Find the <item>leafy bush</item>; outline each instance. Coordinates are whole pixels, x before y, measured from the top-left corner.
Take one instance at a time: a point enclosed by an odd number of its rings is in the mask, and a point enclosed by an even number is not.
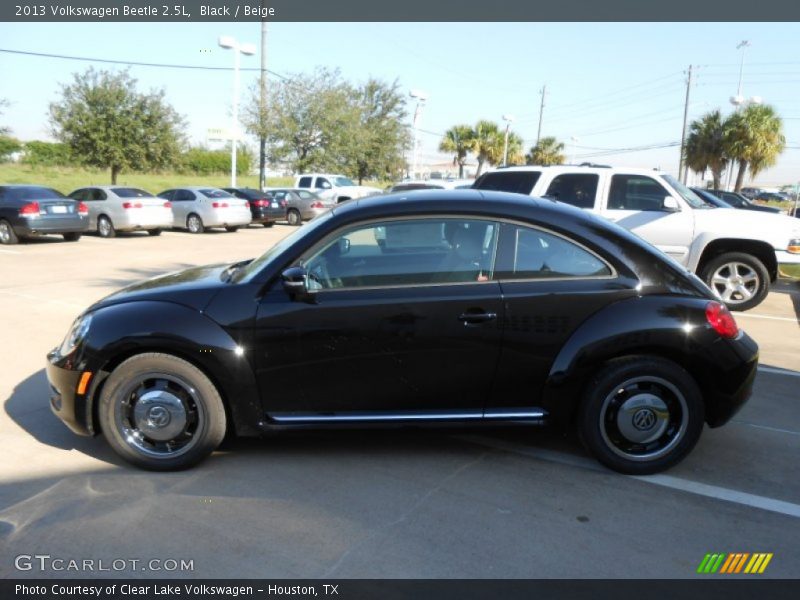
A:
[[[0,135],[0,162],[3,162],[9,159],[11,154],[20,150],[21,150],[22,146],[19,141],[14,138],[4,135]]]
[[[55,143],[40,141],[31,141],[24,144],[25,153],[22,159],[22,163],[37,166],[70,166],[76,163],[67,145],[62,143]]]
[[[196,174],[203,175],[229,173],[231,168],[230,159],[230,151],[221,150],[215,151],[202,148],[191,148],[182,156],[182,164],[183,170]],[[237,174],[241,175],[250,173],[253,161],[251,153],[245,148],[237,148]]]

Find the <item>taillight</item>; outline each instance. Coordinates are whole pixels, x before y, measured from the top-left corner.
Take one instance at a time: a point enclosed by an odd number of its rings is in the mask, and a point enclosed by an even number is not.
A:
[[[29,202],[19,209],[19,216],[22,217],[29,218],[39,216],[40,212],[40,206],[38,202],[34,201],[35,202]]]
[[[122,207],[125,209],[143,208],[142,207],[143,205],[139,202],[135,203],[129,202],[123,202]]]
[[[735,338],[739,332],[738,326],[734,318],[726,306],[718,302],[713,301],[708,303],[705,310],[707,322],[721,337],[729,339]]]
[[[253,206],[260,207],[265,207],[269,205],[269,201],[264,199],[258,199],[260,200],[255,200],[251,203]]]
[[[310,206],[311,208],[318,209],[324,208],[324,204],[323,206],[322,202],[316,201],[318,202],[313,202]]]
[[[79,215],[83,216],[87,216],[89,213],[89,209],[87,205],[85,203],[81,201],[78,205],[78,211]]]
[[[216,202],[212,202],[212,207],[215,208],[227,208],[228,206],[228,204],[223,202],[224,203]]]
[[[172,207],[172,203],[168,201],[163,204],[164,209],[165,208],[170,208]]]

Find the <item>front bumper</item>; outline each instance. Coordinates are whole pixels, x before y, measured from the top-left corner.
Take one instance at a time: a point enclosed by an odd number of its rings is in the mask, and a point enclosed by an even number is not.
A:
[[[778,265],[779,275],[783,277],[794,279],[800,279],[800,254],[793,254],[786,251],[776,251],[776,257]]]
[[[78,387],[84,371],[73,370],[69,359],[60,356],[55,348],[47,355],[46,372],[51,391],[50,400],[51,411],[58,417],[74,432],[87,437],[95,434],[92,421],[91,406],[88,400],[90,393],[94,386],[94,376],[89,382],[88,388],[84,394],[77,393]]]

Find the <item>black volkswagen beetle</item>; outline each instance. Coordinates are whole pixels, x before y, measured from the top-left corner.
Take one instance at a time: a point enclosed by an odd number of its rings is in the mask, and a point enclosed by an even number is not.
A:
[[[160,470],[184,468],[209,455],[228,432],[253,437],[272,430],[349,425],[555,423],[575,426],[589,451],[606,466],[625,473],[648,474],[673,466],[693,448],[705,424],[723,425],[749,397],[757,368],[758,348],[699,279],[633,234],[583,211],[552,201],[499,193],[459,190],[425,191],[362,199],[342,204],[289,235],[256,260],[190,269],[132,285],[94,304],[77,319],[60,346],[47,355],[52,409],[73,431],[87,436],[101,432],[119,455],[140,466]]]

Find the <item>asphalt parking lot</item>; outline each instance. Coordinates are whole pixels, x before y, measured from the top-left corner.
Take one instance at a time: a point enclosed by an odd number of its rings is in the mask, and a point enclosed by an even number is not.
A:
[[[763,577],[800,577],[800,304],[799,284],[780,283],[761,306],[736,318],[741,326],[760,343],[762,361],[753,398],[727,427],[706,431],[695,450],[682,464],[662,475],[639,478],[612,474],[593,461],[572,437],[538,429],[355,431],[290,434],[259,440],[234,440],[197,468],[181,473],[149,473],[127,466],[101,440],[76,437],[49,412],[44,355],[61,340],[74,317],[91,302],[135,280],[194,265],[237,260],[259,254],[292,229],[281,223],[270,229],[251,227],[235,233],[215,232],[199,235],[169,231],[157,238],[137,233],[107,240],[85,235],[79,243],[65,243],[56,238],[0,249],[0,373],[0,445],[0,577],[214,577],[433,578],[603,577],[692,578],[706,552],[769,552],[775,554]],[[99,572],[16,570],[15,556],[38,554],[68,560],[126,560],[125,569]],[[150,559],[193,561],[191,572],[147,570]]]

